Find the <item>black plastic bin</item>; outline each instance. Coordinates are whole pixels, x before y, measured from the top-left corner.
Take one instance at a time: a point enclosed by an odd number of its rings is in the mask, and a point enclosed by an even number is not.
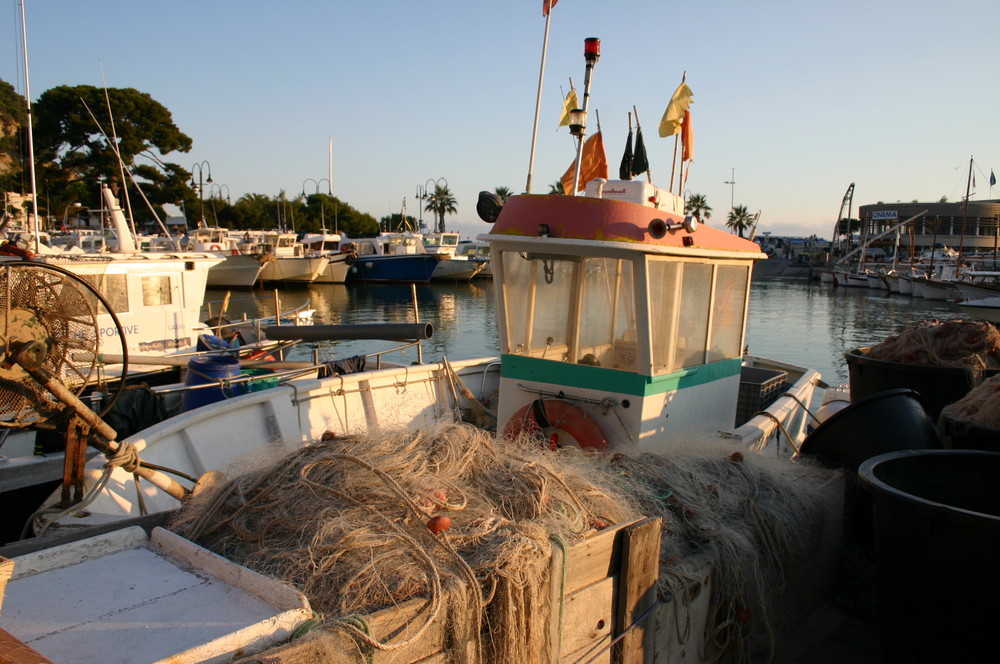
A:
[[[907,388],[918,392],[922,397],[923,407],[934,422],[938,420],[941,410],[946,405],[959,400],[978,384],[972,372],[964,368],[931,366],[905,363],[871,358],[867,356],[870,347],[861,347],[846,351],[845,358],[848,366],[850,391],[852,402],[873,394],[896,388]],[[981,378],[987,378],[1000,372],[997,368],[983,371]]]
[[[893,452],[869,459],[859,469],[860,482],[872,494],[876,580],[880,640],[885,662],[966,662],[991,661],[996,657],[997,605],[1000,580],[1000,454],[975,450],[923,450]]]

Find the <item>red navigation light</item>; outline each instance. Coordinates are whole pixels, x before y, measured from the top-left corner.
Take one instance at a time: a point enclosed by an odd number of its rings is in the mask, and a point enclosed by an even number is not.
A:
[[[596,62],[600,56],[600,38],[587,38],[585,41],[585,49],[584,54],[587,62]]]

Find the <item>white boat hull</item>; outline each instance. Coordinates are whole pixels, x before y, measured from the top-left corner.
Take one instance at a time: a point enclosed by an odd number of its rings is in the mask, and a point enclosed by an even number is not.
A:
[[[258,278],[263,266],[257,256],[251,255],[238,254],[228,256],[220,263],[209,270],[207,283],[208,287],[227,288],[252,288]]]
[[[978,299],[961,301],[957,305],[960,309],[974,319],[996,323],[1000,323],[1000,297],[995,296]]]
[[[348,254],[334,254],[327,256],[328,263],[324,269],[316,278],[313,283],[324,284],[344,284],[351,265],[347,261]]]
[[[326,267],[328,263],[327,257],[279,257],[266,262],[259,276],[258,281],[270,282],[310,283],[316,280]]]

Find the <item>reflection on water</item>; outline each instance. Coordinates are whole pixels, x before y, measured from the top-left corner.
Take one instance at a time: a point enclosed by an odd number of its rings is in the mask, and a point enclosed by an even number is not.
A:
[[[752,284],[747,336],[750,353],[807,366],[820,371],[826,381],[831,384],[847,382],[848,374],[844,353],[853,348],[873,345],[922,321],[929,320],[969,319],[955,304],[945,301],[935,301],[861,288],[840,288],[802,280],[774,280],[758,280]]]
[[[843,352],[856,347],[872,345],[919,322],[934,319],[969,319],[954,304],[855,288],[837,288],[803,280],[756,280],[752,286],[747,336],[749,353],[818,369],[828,383],[846,383],[848,376]],[[445,357],[455,360],[496,355],[499,351],[492,282],[436,283],[419,286],[359,284],[288,287],[276,292],[284,312],[308,301],[316,311],[315,322],[319,324],[401,323],[421,321],[433,324],[434,336],[422,344],[425,361]],[[272,289],[232,293],[227,314],[229,318],[273,316],[276,298]],[[393,348],[399,344],[380,341],[339,341],[322,344],[321,359],[339,358]],[[212,303],[212,312],[217,314],[226,291],[210,288],[206,299]],[[295,350],[290,359],[308,359],[312,349]],[[416,349],[410,349],[400,356],[406,362],[417,361]]]
[[[316,312],[314,318],[316,324],[358,324],[430,322],[434,330],[432,338],[421,343],[425,362],[446,357],[453,360],[498,355],[499,349],[491,281],[480,283],[446,283],[414,286],[393,284],[330,284],[280,288],[276,293],[282,310],[286,311],[307,302]],[[232,292],[227,317],[234,321],[246,313],[248,317],[272,316],[275,310],[275,290],[257,290],[251,292]],[[371,353],[397,347],[399,342],[362,340],[326,342],[320,346],[322,360]],[[217,313],[225,296],[225,290],[209,289],[206,300],[212,303],[213,313]],[[414,347],[394,356],[394,361],[417,362],[417,352]],[[309,359],[312,346],[292,352],[288,359]]]

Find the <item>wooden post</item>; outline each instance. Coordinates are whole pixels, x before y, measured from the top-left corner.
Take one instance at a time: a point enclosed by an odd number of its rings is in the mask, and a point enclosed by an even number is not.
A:
[[[656,586],[659,575],[659,565],[661,542],[662,519],[658,517],[644,519],[624,529],[622,536],[621,564],[618,583],[616,620],[616,635],[620,634],[621,638],[614,651],[612,661],[618,664],[642,664],[653,661],[653,638],[654,634],[653,613],[648,611],[657,603]]]

